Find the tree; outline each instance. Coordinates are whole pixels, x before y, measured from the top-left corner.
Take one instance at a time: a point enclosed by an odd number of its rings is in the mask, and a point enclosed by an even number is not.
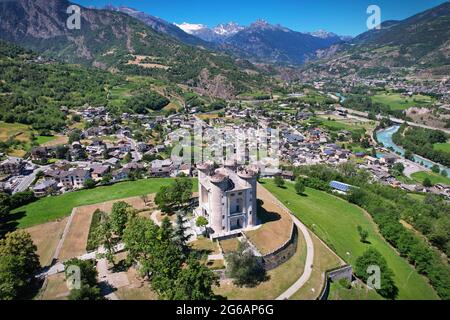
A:
[[[94,287],[86,285],[82,285],[79,289],[75,289],[71,290],[69,296],[68,295],[68,300],[89,301],[94,301],[107,300],[102,296],[100,288],[98,286],[94,286]]]
[[[77,129],[74,129],[69,135],[69,143],[72,144],[74,142],[80,141],[81,139],[82,134],[81,130]]]
[[[278,175],[274,177],[274,182],[276,186],[280,188],[284,187],[285,183],[284,179],[279,175]]]
[[[253,287],[262,281],[266,280],[266,272],[262,264],[261,259],[255,256],[253,252],[248,243],[244,242],[240,242],[237,251],[227,254],[225,258],[227,262],[228,266],[228,275],[234,279],[234,283],[238,286],[242,287],[243,286]]]
[[[60,145],[56,147],[55,152],[55,157],[58,159],[67,159],[67,155],[69,154],[69,149],[68,147],[63,145]]]
[[[409,150],[406,150],[404,156],[405,158],[409,160],[414,161],[414,157],[413,153]]]
[[[176,216],[176,224],[174,232],[174,238],[175,242],[179,247],[184,254],[187,254],[189,249],[187,243],[191,237],[187,230],[186,224],[186,220],[183,215],[181,211],[179,211]]]
[[[22,191],[24,192],[19,192],[15,194],[10,197],[10,203],[11,209],[19,208],[20,207],[33,202],[37,200],[37,199],[32,191]]]
[[[119,240],[115,235],[109,216],[103,216],[101,222],[95,231],[94,238],[96,242],[99,246],[103,246],[106,252],[100,255],[101,256],[107,259],[107,261],[113,265],[115,265],[114,256],[116,252],[115,248],[119,241]]]
[[[182,251],[173,239],[174,231],[169,219],[165,218],[162,222],[162,224],[157,233],[156,241],[154,241],[151,254],[151,258],[148,262],[148,273],[151,275],[152,287],[161,297],[167,297],[171,291],[175,284],[174,284],[181,269],[181,267],[185,260]]]
[[[433,173],[439,174],[440,172],[440,167],[438,165],[434,164],[431,169]]]
[[[5,216],[10,212],[10,207],[11,203],[10,202],[10,196],[7,194],[3,192],[0,192],[0,217]]]
[[[398,162],[394,164],[391,170],[391,174],[395,176],[402,176],[405,169],[404,165],[402,163]]]
[[[368,231],[364,229],[360,226],[358,226],[357,229],[360,237],[360,241],[363,243],[366,243],[367,241],[368,235]]]
[[[448,172],[446,170],[442,170],[441,173],[442,176],[444,177],[448,177]]]
[[[140,268],[139,271],[142,276],[149,276],[151,271],[149,265],[158,235],[158,226],[151,220],[138,216],[134,216],[128,221],[122,239],[125,245],[125,249],[128,251],[127,261],[130,263],[139,264]]]
[[[423,183],[422,183],[424,187],[429,188],[433,186],[433,185],[430,178],[428,177],[426,177],[423,181]]]
[[[112,209],[111,213],[109,217],[112,230],[117,236],[122,237],[124,231],[129,218],[129,215],[132,214],[133,209],[128,203],[121,201],[123,202],[118,202],[114,203]]]
[[[201,216],[197,218],[196,222],[196,226],[200,228],[205,228],[205,234],[207,230],[206,228],[209,223],[207,219],[203,216]]]
[[[96,186],[96,182],[92,179],[88,178],[89,179],[86,179],[84,183],[84,187],[87,189],[91,189],[95,187]]]
[[[172,199],[173,197],[170,192],[170,187],[168,186],[162,186],[157,193],[155,197],[155,203],[159,208],[162,212],[169,213],[172,209],[173,201]]]
[[[22,230],[8,233],[4,239],[0,240],[0,300],[8,300],[17,299],[25,296],[30,288],[35,284],[35,280],[34,276],[40,269],[39,257],[36,253],[37,249],[32,240],[30,235],[26,232]]]
[[[298,178],[296,181],[295,185],[295,189],[297,193],[298,194],[300,195],[304,193],[306,189],[303,181],[301,178]]]
[[[158,192],[155,197],[155,202],[158,206],[162,212],[171,213],[178,209],[182,208],[187,202],[191,199],[192,193],[193,184],[191,179],[186,177],[182,177],[180,178],[176,178],[172,184],[168,186],[162,186]]]
[[[108,173],[104,175],[102,179],[102,183],[105,184],[109,184],[113,179],[113,177],[111,173]]]
[[[177,300],[211,300],[216,297],[211,287],[219,285],[218,276],[194,258],[190,258],[186,267],[181,270],[178,275],[174,285],[169,294],[170,299]]]
[[[369,267],[376,266],[374,267],[379,267],[380,273],[380,288],[375,288],[378,293],[382,296],[389,299],[395,299],[398,293],[398,288],[397,288],[393,278],[393,274],[391,270],[387,265],[387,263],[383,256],[375,249],[371,248],[365,252],[362,256],[358,257],[355,266],[355,274],[366,283],[371,275]]]

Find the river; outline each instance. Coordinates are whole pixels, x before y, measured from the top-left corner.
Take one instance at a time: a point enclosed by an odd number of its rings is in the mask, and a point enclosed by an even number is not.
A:
[[[387,148],[391,148],[397,153],[401,154],[401,156],[405,156],[405,150],[401,147],[395,144],[392,139],[393,134],[394,134],[399,130],[400,126],[396,125],[385,129],[380,130],[376,132],[378,142],[382,144]],[[442,165],[432,162],[432,161],[418,155],[414,155],[414,160],[416,163],[423,164],[424,167],[431,168],[435,163],[439,166],[441,171],[445,170],[450,174],[450,169]]]

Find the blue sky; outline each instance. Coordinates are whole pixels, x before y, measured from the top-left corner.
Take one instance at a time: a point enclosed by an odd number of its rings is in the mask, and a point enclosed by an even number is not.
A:
[[[233,21],[243,25],[247,25],[260,18],[274,24],[279,24],[298,31],[314,31],[318,29],[325,29],[343,35],[355,35],[367,31],[366,22],[368,16],[366,12],[368,5],[375,4],[381,8],[382,20],[403,19],[422,11],[447,1],[444,0],[277,0],[161,0],[71,0],[85,6],[101,6],[108,4],[129,6],[159,17],[171,22],[180,23],[184,22],[205,24],[209,26],[214,26],[218,24]]]

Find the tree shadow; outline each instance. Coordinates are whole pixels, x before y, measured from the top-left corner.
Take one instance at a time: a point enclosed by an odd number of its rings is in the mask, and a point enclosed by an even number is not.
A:
[[[26,212],[24,211],[19,211],[21,212],[11,213],[6,215],[0,218],[0,238],[4,237],[7,233],[12,232],[16,230],[19,224],[20,223],[18,221],[22,218],[26,216]]]
[[[106,281],[102,281],[97,285],[99,285],[102,295],[104,296],[108,295],[117,291],[117,288],[114,287]]]
[[[281,215],[275,212],[269,212],[263,207],[264,203],[262,200],[258,199],[257,202],[257,209],[258,207],[257,216],[261,223],[265,223],[277,221],[281,219]]]
[[[111,269],[112,272],[115,273],[123,272],[127,272],[131,266],[131,265],[125,258],[114,265]]]

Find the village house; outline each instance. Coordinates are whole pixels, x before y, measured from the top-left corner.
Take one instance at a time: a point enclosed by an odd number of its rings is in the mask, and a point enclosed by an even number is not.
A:
[[[8,175],[17,176],[21,174],[25,168],[25,163],[22,158],[10,157],[9,158],[5,160],[0,163],[0,174],[3,175]]]
[[[98,166],[94,166],[94,167],[91,174],[94,181],[98,181],[102,180],[104,176],[108,174],[110,172],[110,168],[109,166],[97,165]]]
[[[155,160],[151,162],[151,175],[155,177],[168,177],[170,176],[173,169],[173,164],[172,160],[168,159],[164,160]]]
[[[47,163],[48,159],[50,158],[49,151],[46,147],[36,147],[31,150],[31,160],[36,163],[44,164]]]
[[[44,197],[48,195],[52,195],[58,191],[57,183],[58,182],[52,179],[47,179],[49,180],[44,180],[37,184],[32,188],[33,192],[36,197]]]

